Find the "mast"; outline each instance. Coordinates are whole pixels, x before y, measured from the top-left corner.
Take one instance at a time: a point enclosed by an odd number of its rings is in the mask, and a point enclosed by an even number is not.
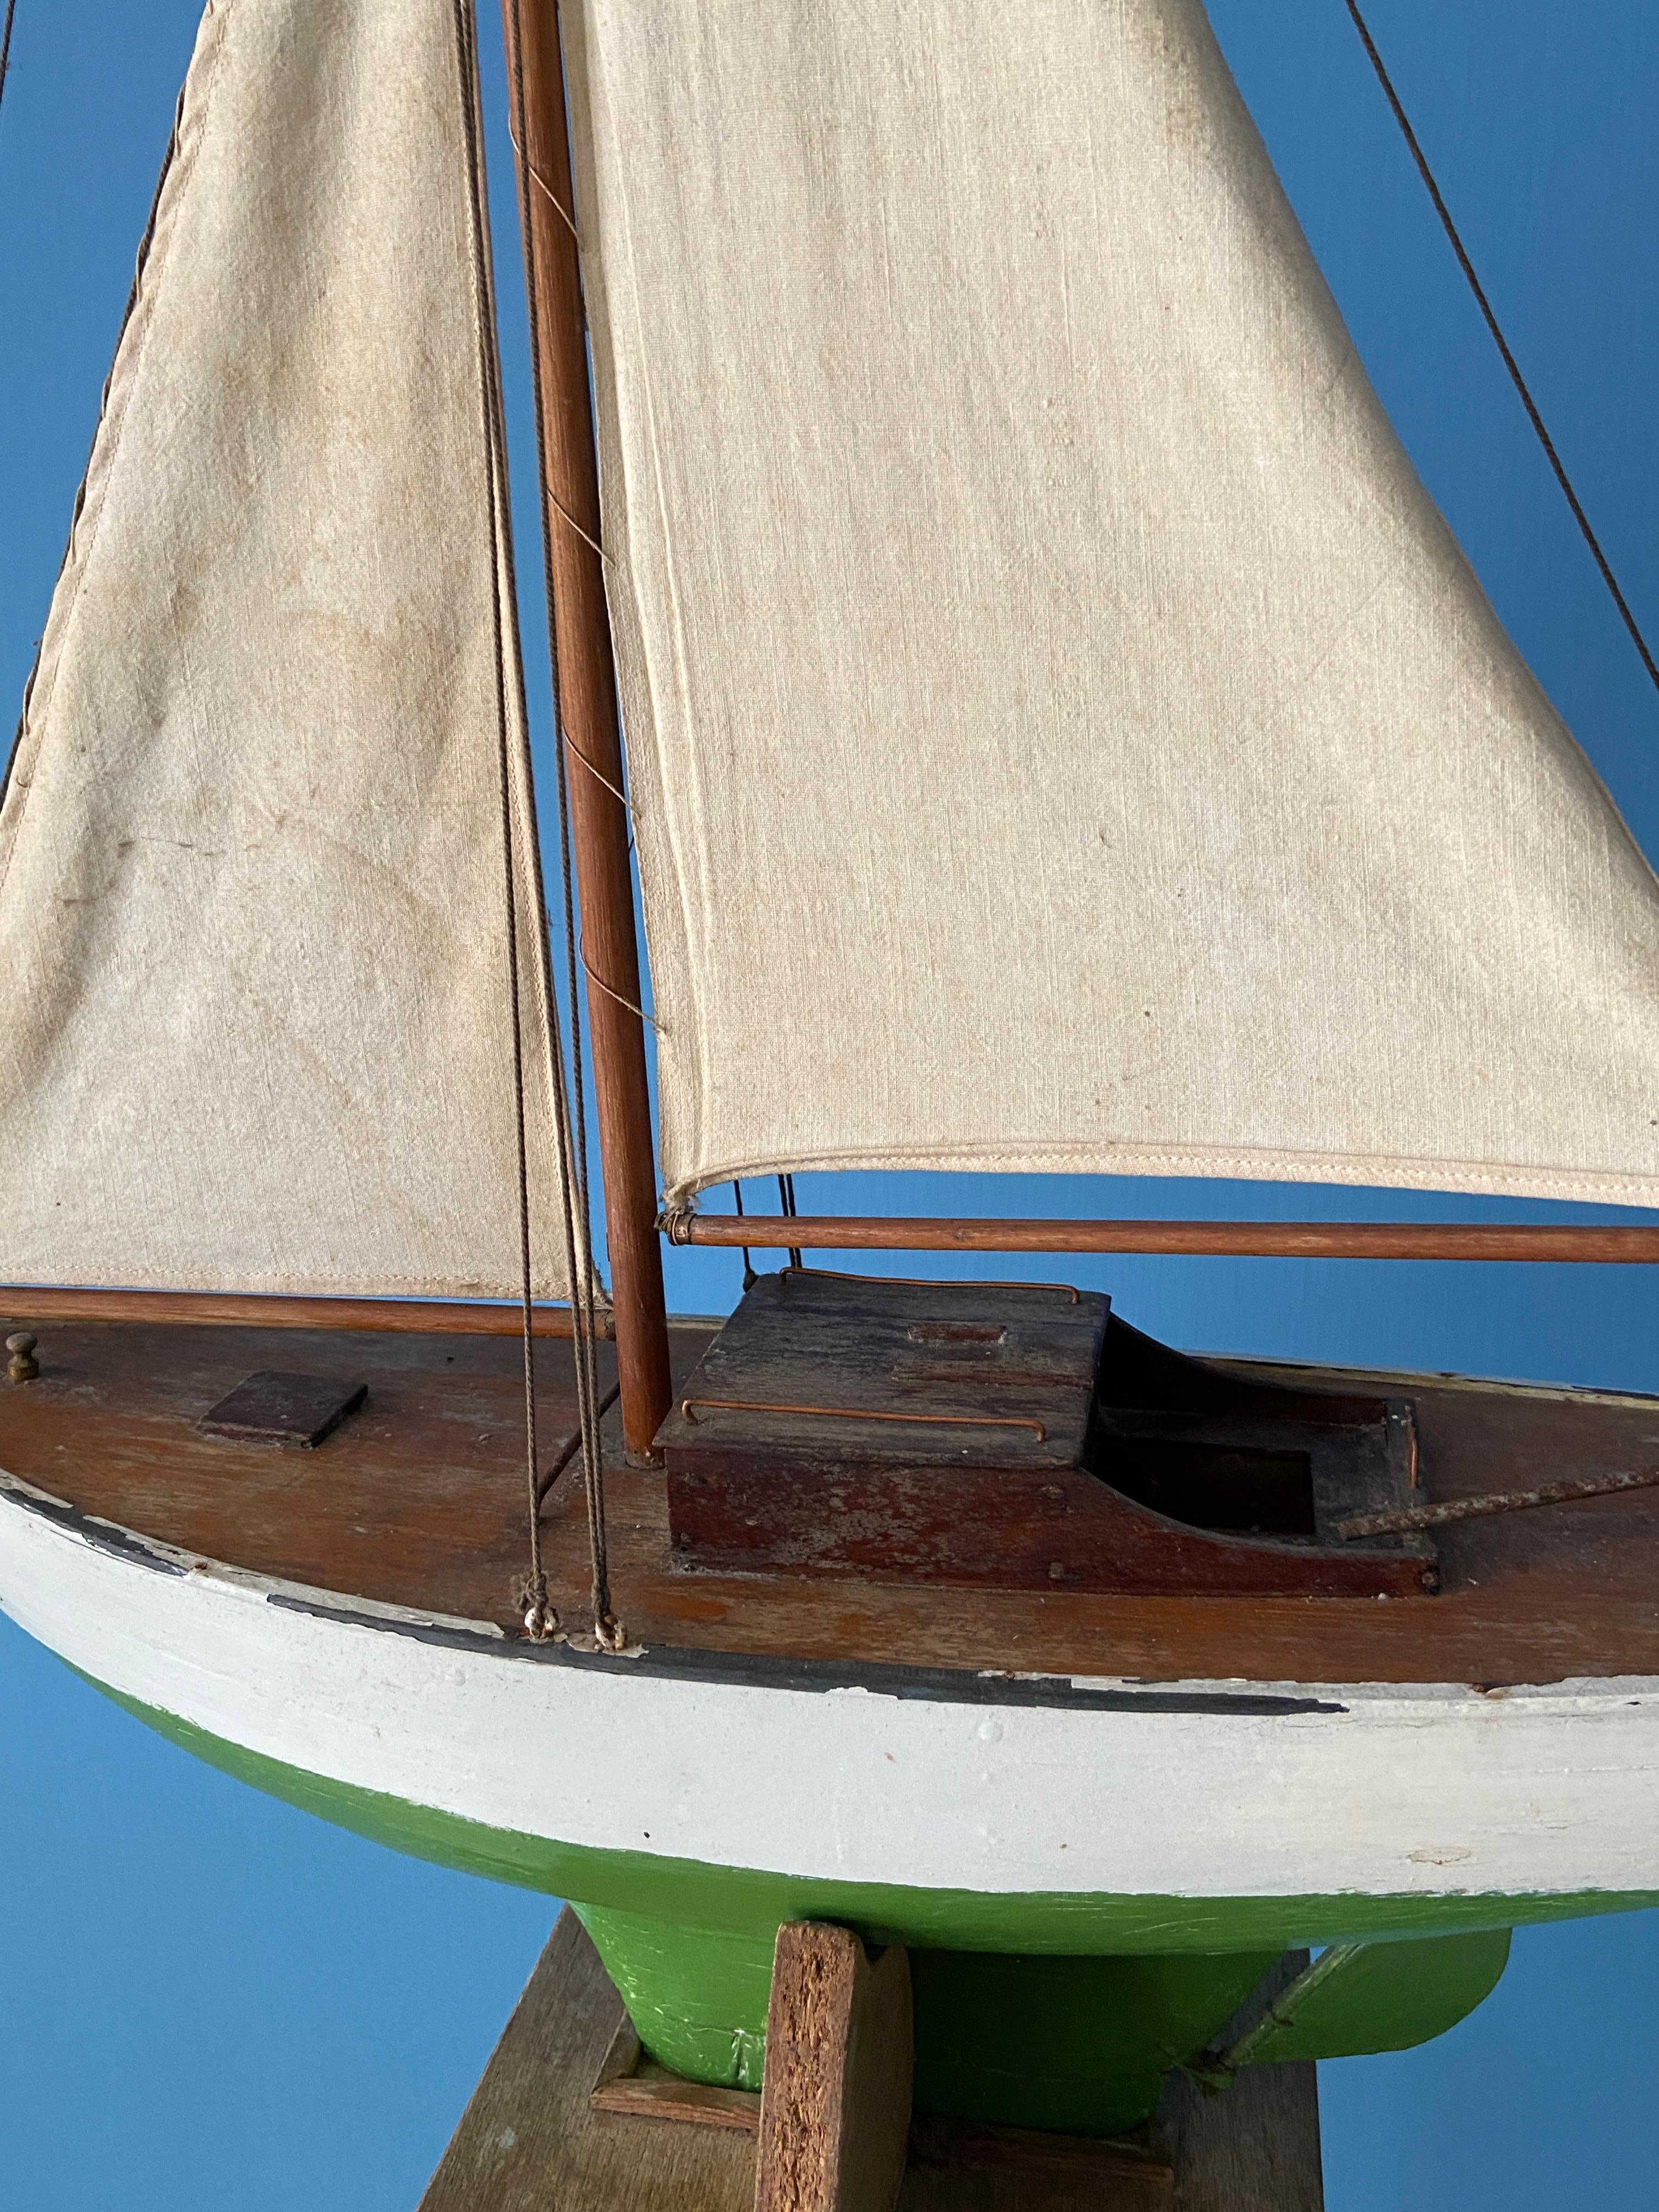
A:
[[[535,369],[543,410],[545,522],[550,544],[558,690],[581,925],[615,1318],[615,1334],[625,1449],[631,1461],[645,1458],[670,1402],[671,1385],[641,994],[615,673],[602,568],[599,487],[556,0],[502,0],[510,71],[517,15],[521,30],[523,204],[527,206],[538,323]]]

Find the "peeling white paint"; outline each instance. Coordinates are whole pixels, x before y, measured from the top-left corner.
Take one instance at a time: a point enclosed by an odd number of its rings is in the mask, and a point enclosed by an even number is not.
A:
[[[977,1698],[898,1697],[860,1683],[823,1691],[691,1680],[625,1666],[536,1662],[484,1625],[437,1621],[478,1638],[459,1649],[409,1633],[438,1618],[281,1584],[124,1536],[179,1571],[161,1571],[48,1516],[43,1493],[0,1476],[0,1604],[28,1632],[105,1685],[265,1757],[325,1778],[501,1828],[568,1843],[823,1878],[984,1892],[1274,1897],[1337,1893],[1433,1896],[1659,1889],[1659,1680],[1617,1677],[1513,1689],[1499,1699],[1465,1685],[1162,1684],[1126,1711],[1124,1680],[1089,1678],[1075,1688],[1115,1693],[1112,1705],[1009,1704],[987,1717],[984,1676],[963,1676]],[[1170,1711],[1180,1692],[1319,1699],[1324,1711]]]

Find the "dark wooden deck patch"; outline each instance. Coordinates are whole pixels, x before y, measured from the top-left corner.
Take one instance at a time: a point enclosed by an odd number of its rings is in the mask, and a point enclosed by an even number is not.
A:
[[[204,1413],[197,1425],[201,1435],[233,1441],[270,1443],[284,1449],[315,1449],[365,1401],[367,1385],[315,1374],[265,1370],[250,1375]]]

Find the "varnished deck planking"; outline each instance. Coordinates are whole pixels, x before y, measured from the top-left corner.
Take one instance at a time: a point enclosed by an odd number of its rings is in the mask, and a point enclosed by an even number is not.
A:
[[[348,1595],[512,1626],[514,1582],[526,1562],[520,1352],[513,1340],[106,1322],[42,1325],[40,1381],[0,1388],[0,1467],[89,1512],[215,1559]],[[1181,1679],[1469,1680],[1492,1686],[1659,1671],[1659,1493],[1644,1492],[1466,1525],[1443,1532],[1444,1595],[1415,1601],[1271,1600],[939,1590],[838,1580],[685,1574],[670,1567],[663,1476],[623,1468],[617,1449],[607,1475],[613,1589],[635,1640],[757,1654]],[[1571,1472],[1647,1465],[1659,1454],[1659,1403],[1501,1389],[1449,1380],[1414,1386],[1428,1497],[1525,1486]],[[314,1452],[289,1452],[200,1437],[195,1420],[246,1375],[272,1366],[367,1381],[368,1404]],[[585,1522],[577,1478],[567,1472],[546,1500],[543,1526],[556,1601],[580,1625],[586,1583]],[[575,1433],[568,1344],[538,1344],[543,1468],[559,1459]],[[708,1324],[674,1330],[677,1370],[689,1370],[708,1338]],[[599,1346],[603,1382],[610,1386],[613,1354]]]
[[[89,1511],[214,1559],[277,1577],[380,1600],[502,1620],[510,1617],[510,1582],[526,1547],[522,1346],[510,1339],[118,1322],[41,1325],[39,1381],[0,1389],[0,1467]],[[201,1437],[194,1425],[219,1397],[261,1368],[316,1373],[368,1384],[368,1401],[314,1451],[292,1451]],[[540,1465],[553,1466],[574,1438],[576,1421],[568,1342],[538,1341]],[[614,1378],[611,1347],[597,1347],[603,1387]]]

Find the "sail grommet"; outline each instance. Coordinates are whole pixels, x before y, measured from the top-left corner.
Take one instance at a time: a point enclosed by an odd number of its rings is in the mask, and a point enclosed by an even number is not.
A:
[[[31,1332],[20,1331],[7,1336],[4,1347],[9,1355],[8,1378],[12,1384],[22,1384],[36,1379],[40,1372],[39,1364],[33,1356],[37,1347],[38,1340]]]

